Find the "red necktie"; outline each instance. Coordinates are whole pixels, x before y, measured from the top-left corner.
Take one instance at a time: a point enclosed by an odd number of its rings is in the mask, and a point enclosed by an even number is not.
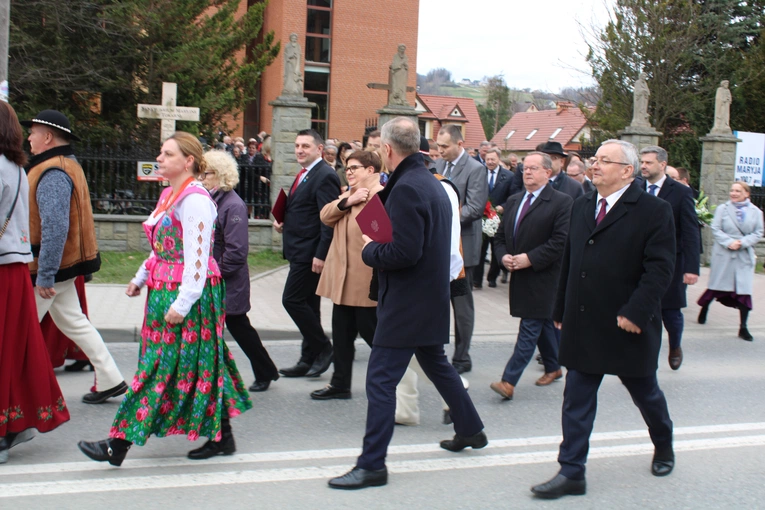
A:
[[[596,218],[596,225],[599,225],[600,223],[605,217],[606,216],[607,202],[605,198],[603,198],[599,201],[600,203],[600,209]]]
[[[295,191],[299,184],[303,176],[307,171],[307,169],[306,168],[302,168],[300,172],[298,173],[294,182],[291,188],[290,195],[292,195]]]

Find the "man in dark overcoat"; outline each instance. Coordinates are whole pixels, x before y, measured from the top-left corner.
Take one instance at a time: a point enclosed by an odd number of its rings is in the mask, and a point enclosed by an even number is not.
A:
[[[513,195],[505,204],[505,212],[494,242],[495,256],[499,262],[511,272],[509,294],[511,316],[521,318],[518,335],[513,354],[506,366],[501,381],[492,383],[490,387],[505,399],[512,399],[515,388],[538,344],[546,373],[535,383],[539,386],[546,386],[563,376],[558,360],[558,349],[552,317],[561,264],[561,260],[569,228],[572,200],[569,196],[553,189],[549,182],[552,170],[552,163],[549,155],[539,152],[532,152],[526,156],[524,170],[525,193]]]
[[[640,150],[641,174],[645,181],[645,191],[666,201],[672,206],[676,237],[676,254],[675,271],[670,285],[662,301],[662,320],[669,338],[669,347],[668,363],[673,370],[679,370],[683,360],[683,353],[681,345],[684,323],[684,318],[681,310],[687,306],[686,291],[687,286],[697,283],[700,270],[700,234],[693,196],[690,188],[673,179],[665,173],[667,169],[668,155],[665,149],[657,146],[647,146]]]
[[[550,481],[532,488],[533,494],[543,498],[557,498],[567,494],[580,495],[586,492],[585,464],[597,406],[597,391],[605,374],[618,375],[645,420],[655,449],[651,469],[655,476],[667,476],[673,469],[672,425],[665,397],[658,385],[656,373],[661,341],[661,300],[674,272],[675,236],[671,208],[668,203],[643,191],[639,184],[633,182],[639,163],[636,148],[627,142],[609,139],[599,147],[593,167],[593,183],[598,191],[575,200],[569,236],[564,253],[557,298],[553,316],[557,326],[562,326],[562,340],[559,355],[559,362],[568,369],[562,411],[563,439],[559,451],[560,472]]]
[[[414,355],[449,407],[456,434],[453,439],[441,441],[441,447],[455,452],[467,447],[482,448],[487,444],[482,422],[455,368],[449,364],[443,345],[449,342],[450,272],[450,250],[453,209],[443,185],[427,170],[419,153],[420,135],[417,124],[403,116],[387,122],[382,129],[383,157],[387,168],[393,171],[384,193],[386,210],[391,222],[393,238],[389,243],[372,242],[368,237],[361,256],[366,264],[378,270],[379,279],[378,302],[378,323],[368,364],[366,387],[368,406],[366,429],[362,451],[354,468],[346,474],[328,481],[331,488],[356,489],[387,484],[386,453],[393,434],[396,402],[396,387]]]

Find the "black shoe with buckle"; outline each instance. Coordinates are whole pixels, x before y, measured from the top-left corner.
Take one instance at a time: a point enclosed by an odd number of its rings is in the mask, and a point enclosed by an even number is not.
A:
[[[132,444],[131,442],[119,439],[110,438],[105,440],[94,442],[80,441],[78,444],[79,449],[87,456],[93,460],[101,462],[107,461],[114,466],[120,466],[124,460],[126,455]]]
[[[221,441],[217,442],[209,440],[201,447],[189,452],[187,456],[189,459],[196,460],[204,460],[219,455],[232,455],[235,453],[236,449],[233,433],[229,432],[228,433],[222,434]]]
[[[105,402],[110,398],[124,394],[127,392],[128,388],[127,384],[123,381],[118,385],[112,388],[100,392],[94,391],[82,397],[82,401],[87,404],[101,404]]]

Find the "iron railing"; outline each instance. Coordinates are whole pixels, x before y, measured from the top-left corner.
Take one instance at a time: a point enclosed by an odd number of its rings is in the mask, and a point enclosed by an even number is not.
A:
[[[163,189],[162,185],[156,182],[138,181],[137,176],[137,164],[141,161],[154,161],[159,151],[149,145],[135,145],[125,148],[102,145],[97,147],[85,145],[77,148],[76,156],[83,168],[90,190],[93,212],[97,214],[117,214],[146,216],[153,210]],[[268,163],[253,165],[240,164],[240,182],[236,189],[248,208],[250,219],[268,219],[270,210],[270,183],[261,181],[260,176],[270,179],[271,167]]]
[[[751,194],[750,198],[751,202],[755,205],[761,210],[765,210],[765,187],[751,187]]]

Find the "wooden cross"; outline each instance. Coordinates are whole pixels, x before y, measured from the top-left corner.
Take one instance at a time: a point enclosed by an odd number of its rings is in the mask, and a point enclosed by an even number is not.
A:
[[[200,109],[196,107],[182,107],[176,106],[177,98],[177,83],[163,82],[161,105],[137,104],[137,115],[139,118],[156,119],[161,119],[161,143],[171,136],[176,130],[176,121],[199,121],[200,115]]]

